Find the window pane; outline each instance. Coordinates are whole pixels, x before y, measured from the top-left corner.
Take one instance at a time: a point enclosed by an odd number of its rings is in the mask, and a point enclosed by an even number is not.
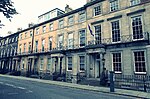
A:
[[[137,17],[133,17],[132,20],[132,25],[133,35],[133,39],[142,39],[143,37],[142,23],[141,16],[135,16]]]
[[[115,22],[111,22],[112,28],[112,42],[116,42],[120,41],[120,34],[119,21],[113,21]]]
[[[72,57],[68,57],[68,70],[72,70]]]
[[[146,72],[146,67],[145,56],[144,51],[136,51],[138,52],[134,52],[134,63],[136,72]]]
[[[114,71],[119,72],[121,72],[121,63],[122,65],[121,58],[121,53],[115,53],[111,54],[114,56],[112,56],[113,60],[112,58],[113,62],[113,67]]]

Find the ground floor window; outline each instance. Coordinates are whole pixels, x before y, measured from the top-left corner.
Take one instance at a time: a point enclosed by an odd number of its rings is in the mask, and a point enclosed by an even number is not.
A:
[[[72,70],[72,57],[68,57],[68,70]]]
[[[113,67],[113,70],[116,72],[121,72],[122,68],[121,70],[122,61],[121,57],[121,53],[120,52],[118,53],[112,53],[112,57],[113,65],[112,63]]]
[[[24,69],[24,63],[25,65],[24,60],[24,58],[22,61],[22,69]]]
[[[85,70],[85,56],[79,56],[80,64],[80,70],[83,71]]]
[[[51,58],[48,58],[47,69],[48,70],[50,70],[51,64]]]
[[[44,60],[45,59],[41,58],[40,69],[41,70],[43,70]]]
[[[133,52],[134,56],[134,60],[135,72],[146,72],[146,62],[145,55],[145,51],[135,51]]]

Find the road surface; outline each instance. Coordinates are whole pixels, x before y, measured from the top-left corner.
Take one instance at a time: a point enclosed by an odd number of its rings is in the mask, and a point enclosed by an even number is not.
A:
[[[16,79],[14,78],[0,77],[0,99],[134,99],[136,98],[126,96],[122,96],[113,94],[97,92],[84,90],[77,89],[65,87],[53,85],[37,82],[25,80]]]

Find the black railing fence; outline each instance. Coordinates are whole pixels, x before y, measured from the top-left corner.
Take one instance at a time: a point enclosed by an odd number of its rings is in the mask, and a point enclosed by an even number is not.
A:
[[[115,87],[117,88],[121,88],[135,90],[141,91],[150,92],[150,76],[148,75],[128,75],[116,74],[114,75]]]

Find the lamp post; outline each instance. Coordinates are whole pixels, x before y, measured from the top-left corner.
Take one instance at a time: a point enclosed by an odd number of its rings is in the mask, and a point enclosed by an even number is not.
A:
[[[105,67],[105,58],[104,57],[105,53],[103,53],[102,56],[102,60],[103,70]]]
[[[104,56],[102,60],[103,68],[105,68],[105,61]]]

